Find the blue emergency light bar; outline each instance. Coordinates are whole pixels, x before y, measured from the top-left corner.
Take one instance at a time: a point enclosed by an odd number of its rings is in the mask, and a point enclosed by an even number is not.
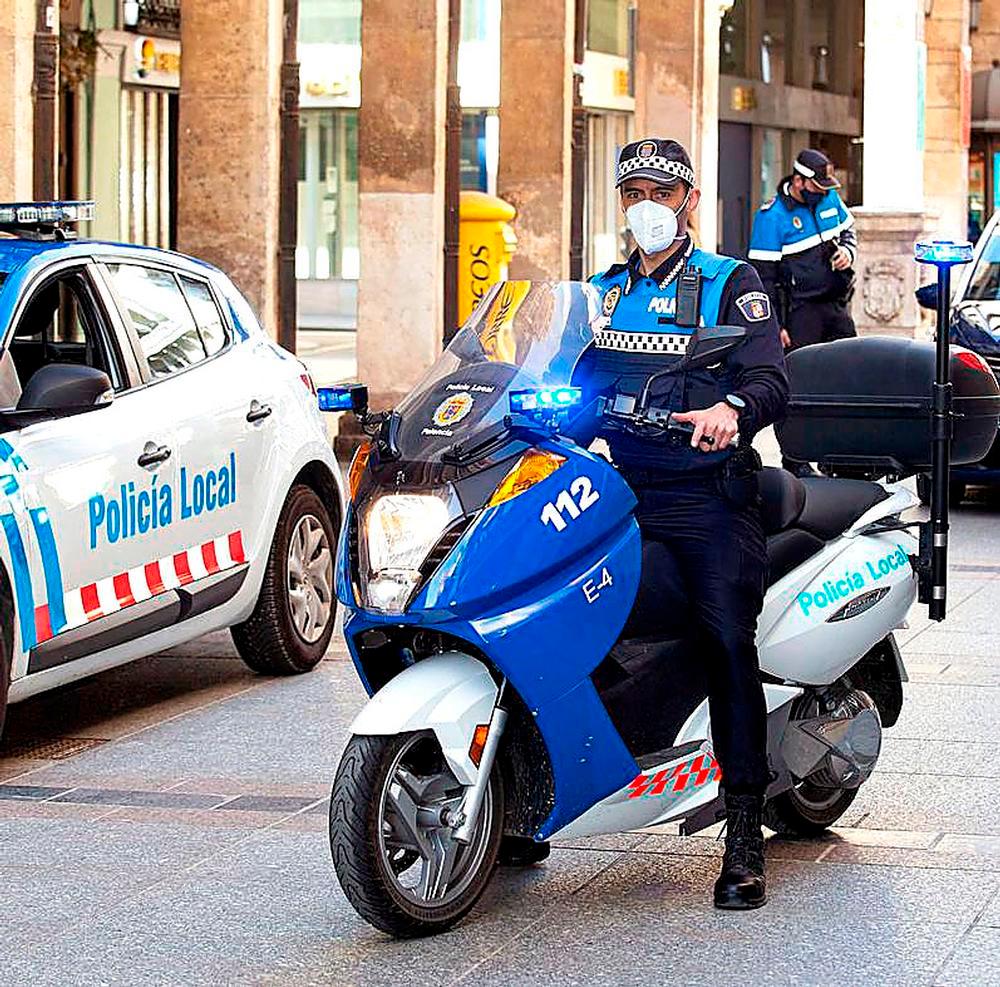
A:
[[[28,227],[55,226],[94,220],[95,214],[95,203],[91,201],[57,201],[51,202],[17,203],[0,203],[0,227]]]
[[[566,386],[535,388],[512,391],[509,396],[509,404],[511,412],[518,413],[526,413],[542,411],[559,411],[580,404],[582,400],[582,389],[578,387]]]
[[[353,384],[336,387],[317,387],[317,397],[320,410],[326,412],[344,412],[348,411],[363,412],[367,406],[368,396],[367,386],[359,384]]]
[[[947,266],[970,263],[973,258],[973,249],[972,244],[966,241],[955,241],[940,239],[926,241],[919,241],[915,244],[914,253],[915,260],[920,263]]]

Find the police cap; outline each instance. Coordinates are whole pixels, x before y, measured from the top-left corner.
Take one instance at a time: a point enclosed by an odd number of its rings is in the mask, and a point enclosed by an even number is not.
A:
[[[666,185],[673,185],[680,179],[693,188],[695,181],[695,176],[689,156],[683,146],[675,140],[654,138],[647,138],[631,142],[623,147],[619,157],[615,184],[616,188],[630,178],[644,178]]]
[[[796,158],[793,164],[793,170],[804,178],[813,180],[818,187],[825,189],[835,189],[840,187],[840,183],[834,175],[832,162],[821,150],[808,148],[801,151]]]

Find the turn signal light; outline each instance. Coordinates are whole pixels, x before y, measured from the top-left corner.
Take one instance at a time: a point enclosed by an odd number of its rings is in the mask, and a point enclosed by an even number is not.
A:
[[[364,442],[357,449],[351,463],[348,474],[348,482],[351,500],[355,499],[360,485],[361,479],[368,464],[371,451],[371,442]]]
[[[478,769],[480,765],[483,753],[489,733],[489,724],[480,724],[475,728],[473,740],[469,750],[469,757]]]
[[[487,506],[493,507],[512,499],[549,476],[566,462],[566,457],[541,449],[530,449],[523,454],[515,465],[502,480],[492,495]]]

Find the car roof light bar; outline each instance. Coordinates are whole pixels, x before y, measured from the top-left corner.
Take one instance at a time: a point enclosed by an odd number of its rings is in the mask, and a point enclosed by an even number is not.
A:
[[[32,238],[73,239],[76,235],[75,224],[93,220],[95,216],[95,203],[91,201],[66,201],[0,203],[0,231]]]

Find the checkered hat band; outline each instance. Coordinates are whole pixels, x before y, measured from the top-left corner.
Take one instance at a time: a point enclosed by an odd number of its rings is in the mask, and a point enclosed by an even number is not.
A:
[[[661,353],[676,355],[685,353],[691,338],[689,335],[666,333],[645,333],[606,329],[597,329],[594,334],[597,348],[608,350]]]
[[[618,180],[621,180],[633,172],[640,169],[650,169],[660,171],[670,176],[680,179],[693,186],[695,182],[694,171],[680,162],[656,155],[644,158],[636,156],[619,163],[618,170]]]

